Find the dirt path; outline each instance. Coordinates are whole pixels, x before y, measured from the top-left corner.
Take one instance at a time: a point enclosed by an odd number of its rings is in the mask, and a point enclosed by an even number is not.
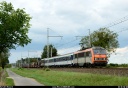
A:
[[[31,78],[29,78],[23,77],[13,72],[8,69],[7,70],[9,77],[13,79],[15,84],[15,86],[44,86],[44,85],[39,83],[35,80]]]

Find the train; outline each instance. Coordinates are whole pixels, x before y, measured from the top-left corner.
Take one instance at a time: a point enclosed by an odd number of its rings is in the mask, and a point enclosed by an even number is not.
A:
[[[48,58],[44,58],[39,61],[40,62],[34,62],[37,63],[30,66],[32,67],[93,67],[98,66],[102,67],[107,65],[108,61],[108,60],[106,51],[107,50],[102,47],[89,47],[91,48],[87,48],[84,50],[79,50],[75,52],[70,53],[58,56]]]

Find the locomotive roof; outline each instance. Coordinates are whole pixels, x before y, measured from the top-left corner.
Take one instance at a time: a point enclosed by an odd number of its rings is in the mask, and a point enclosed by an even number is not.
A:
[[[82,49],[84,50],[79,50],[75,52],[74,51],[74,55],[76,53],[87,51],[90,51],[92,49],[104,49],[104,48],[99,46],[95,46],[93,47],[89,47]]]
[[[103,47],[97,46],[96,47],[92,47],[92,49],[105,49]]]

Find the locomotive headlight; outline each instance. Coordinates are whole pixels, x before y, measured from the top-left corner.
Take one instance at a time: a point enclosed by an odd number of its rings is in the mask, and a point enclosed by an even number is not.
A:
[[[98,58],[95,58],[95,60],[98,60]]]

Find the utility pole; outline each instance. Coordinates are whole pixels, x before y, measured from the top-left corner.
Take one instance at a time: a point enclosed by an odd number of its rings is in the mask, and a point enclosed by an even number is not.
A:
[[[52,56],[52,46],[51,48],[51,58]]]
[[[28,69],[29,67],[29,61],[30,63],[29,58],[29,49],[28,52]]]
[[[62,38],[64,36],[49,36],[49,28],[47,28],[47,58],[49,58],[49,37],[61,37]]]
[[[77,40],[77,37],[81,37],[82,38],[86,36],[75,36]],[[84,43],[80,43],[78,44],[82,44]]]
[[[38,52],[36,51],[29,51],[28,49],[28,69],[30,65],[29,53],[30,52]]]
[[[47,28],[47,58],[49,58],[49,28]]]
[[[89,43],[90,47],[92,47],[91,40],[90,29],[88,29],[89,31]],[[86,37],[84,36],[76,36],[76,40],[77,38],[78,37]],[[82,44],[82,43],[81,42],[81,44]]]
[[[22,51],[21,53],[21,69],[22,67]]]
[[[92,47],[91,43],[91,39],[90,30],[89,28],[89,41],[90,47]]]

